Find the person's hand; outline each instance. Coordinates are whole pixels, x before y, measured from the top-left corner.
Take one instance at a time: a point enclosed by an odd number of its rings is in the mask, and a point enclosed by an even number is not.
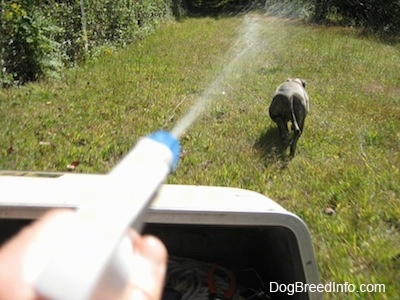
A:
[[[24,265],[29,250],[38,239],[47,227],[51,226],[51,223],[58,218],[68,218],[74,214],[70,211],[60,210],[55,210],[47,213],[40,219],[25,228],[0,249],[0,300],[10,299],[11,300],[25,300],[42,299],[36,292],[32,283],[27,280],[24,271]],[[130,229],[129,234],[135,250],[131,264],[134,268],[129,281],[118,300],[122,299],[155,300],[161,299],[167,263],[167,250],[160,240],[152,236],[142,236]]]

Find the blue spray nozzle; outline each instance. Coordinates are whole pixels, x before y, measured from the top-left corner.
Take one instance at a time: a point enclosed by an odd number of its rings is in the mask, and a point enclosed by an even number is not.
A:
[[[169,132],[168,131],[160,130],[162,131],[157,131],[149,135],[148,138],[149,138],[164,145],[168,147],[173,155],[172,169],[175,169],[178,163],[180,155],[181,150],[181,146],[178,139]]]

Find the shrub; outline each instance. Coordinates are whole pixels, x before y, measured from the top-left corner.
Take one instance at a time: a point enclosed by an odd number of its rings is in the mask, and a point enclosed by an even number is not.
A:
[[[158,26],[161,20],[173,17],[173,11],[179,13],[179,17],[184,16],[183,0],[104,0],[94,1],[72,0],[2,0],[0,6],[0,37],[0,85],[8,85],[13,82],[22,83],[35,80],[43,76],[59,74],[60,69],[67,63],[74,63],[85,59],[91,53],[97,53],[96,47],[111,46],[122,46],[129,44],[146,35]]]
[[[45,18],[41,11],[30,6],[27,9],[17,2],[4,5],[2,10],[0,34],[3,37],[0,42],[1,65],[2,79],[9,81],[11,78],[19,83],[35,80],[44,75],[52,75],[57,73],[62,65],[62,56],[60,44],[56,42],[54,37],[62,31],[61,28],[54,25]]]
[[[395,35],[399,33],[400,29],[400,0],[387,1],[375,0],[265,0],[265,9],[271,14],[289,17],[299,17],[318,22],[339,22],[343,25],[350,25],[360,27],[369,31],[380,33]]]
[[[394,34],[398,34],[400,30],[400,1],[398,0],[389,1],[373,0],[313,0],[314,4],[314,20],[319,21],[323,21],[329,19],[330,15],[340,19],[342,23],[358,26],[371,31],[379,33]]]

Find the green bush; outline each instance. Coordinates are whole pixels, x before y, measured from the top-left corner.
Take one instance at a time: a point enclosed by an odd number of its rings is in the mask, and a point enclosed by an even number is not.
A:
[[[2,9],[0,32],[2,39],[0,40],[1,68],[1,77],[2,83],[7,84],[12,79],[20,83],[35,80],[42,76],[46,76],[56,74],[62,66],[62,53],[60,44],[54,38],[63,30],[48,21],[40,10],[30,6],[24,7],[19,3],[15,2],[4,5]]]
[[[71,1],[63,1],[52,3],[51,5],[47,5],[43,8],[47,13],[47,18],[51,20],[52,23],[62,28],[63,30],[55,39],[61,44],[62,50],[66,55],[64,63],[73,64],[86,58],[84,41],[82,34],[82,27],[81,12],[79,4],[79,0],[73,0]]]
[[[0,68],[0,86],[9,85],[13,83],[24,83],[28,81],[33,81],[43,76],[59,74],[60,69],[67,64],[73,64],[85,59],[92,54],[98,53],[97,48],[105,46],[110,47],[125,46],[146,35],[157,27],[161,21],[173,17],[173,12],[179,13],[179,17],[184,16],[183,0],[105,0],[93,1],[71,0],[3,0],[0,5]]]
[[[389,33],[398,33],[400,29],[400,1],[396,0],[392,1],[370,0],[356,1],[345,1],[336,1],[335,6],[339,14],[343,16],[347,21],[354,22],[355,26],[360,26],[376,32]]]
[[[312,12],[312,5],[310,1],[304,0],[265,0],[265,8],[268,14],[275,15],[286,17],[293,18],[309,19]]]
[[[319,21],[329,20],[331,18],[338,20],[342,23],[357,26],[377,33],[394,34],[398,34],[400,31],[400,0],[387,1],[375,0],[354,0],[350,1],[346,0],[313,0],[314,4],[314,20]]]
[[[327,22],[339,23],[342,25],[347,25],[356,26],[376,33],[396,35],[400,33],[400,0],[387,1],[375,0],[284,0],[265,0],[265,8],[270,14],[291,17],[299,17],[313,21],[320,22]]]

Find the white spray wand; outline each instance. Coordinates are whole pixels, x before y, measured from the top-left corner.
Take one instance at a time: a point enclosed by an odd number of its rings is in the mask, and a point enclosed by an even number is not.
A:
[[[76,222],[67,225],[59,233],[61,239],[53,242],[59,243],[56,251],[39,277],[35,284],[38,293],[47,299],[62,300],[112,299],[114,295],[120,294],[128,279],[129,273],[129,258],[132,254],[132,246],[126,235],[126,231],[130,226],[140,231],[148,208],[159,188],[179,160],[180,144],[176,137],[165,131],[159,131],[139,140],[135,146],[117,166],[101,181],[94,187],[88,187],[96,191],[94,199],[91,203],[78,208],[76,215]]]

